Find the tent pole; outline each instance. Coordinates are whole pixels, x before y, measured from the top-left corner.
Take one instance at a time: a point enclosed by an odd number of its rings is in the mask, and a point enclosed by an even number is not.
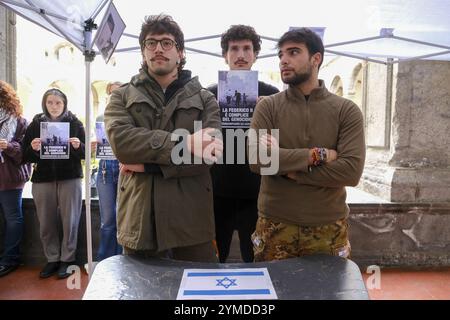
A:
[[[88,263],[88,276],[90,281],[93,271],[92,235],[91,212],[91,111],[91,98],[90,100],[91,92],[91,63],[95,57],[95,52],[94,52],[88,48],[91,48],[92,36],[92,29],[97,28],[93,21],[90,19],[85,22],[85,32],[84,30],[85,46],[86,50],[84,51],[85,61],[85,98],[86,103],[85,107],[86,121],[85,157],[85,196],[86,218],[87,253]]]
[[[86,59],[85,64],[86,82],[85,80],[86,88],[86,107],[85,111],[86,115],[86,129],[85,160],[85,196],[86,218],[87,251],[88,259],[88,269],[89,281],[91,277],[92,264],[93,260],[92,256],[92,237],[91,214],[91,176],[90,159],[91,151],[90,140],[91,132],[90,125],[91,127],[90,110],[90,68],[91,62]]]

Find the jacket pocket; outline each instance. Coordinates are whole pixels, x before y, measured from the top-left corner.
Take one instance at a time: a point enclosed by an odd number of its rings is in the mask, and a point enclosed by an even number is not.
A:
[[[202,119],[203,106],[200,102],[196,103],[195,101],[189,101],[180,104],[175,111],[174,118],[174,122],[175,128],[180,129],[178,128],[183,128],[187,130],[191,133],[193,133],[195,128],[193,123]]]
[[[135,173],[135,174],[125,176],[121,175],[119,180],[118,201],[117,217],[118,237],[122,241],[126,241],[128,246],[132,248],[136,247],[143,243],[149,242],[149,233],[150,223],[149,219],[151,208],[151,186],[149,176],[144,173]]]
[[[161,112],[159,112],[155,105],[145,101],[138,101],[131,104],[128,104],[127,107],[128,112],[130,113],[137,127],[142,127],[152,129],[155,125]]]
[[[133,202],[132,196],[133,194],[133,186],[131,182],[134,176],[130,175],[121,175],[119,181],[117,205],[117,220],[118,232],[123,235],[124,234],[127,236],[136,236],[139,231],[139,222],[138,215],[131,206]],[[132,241],[129,238],[128,241]]]

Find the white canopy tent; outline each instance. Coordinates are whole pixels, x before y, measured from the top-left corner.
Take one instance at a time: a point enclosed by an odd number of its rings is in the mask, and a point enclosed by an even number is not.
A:
[[[312,27],[320,26],[325,27],[324,42],[327,54],[346,56],[389,65],[414,59],[450,60],[450,0],[371,0],[361,1],[351,0],[338,2],[329,0],[318,0],[313,2],[271,1],[260,1],[256,8],[254,3],[235,0],[220,3],[220,8],[206,0],[190,2],[176,0],[163,4],[152,3],[151,5],[136,1],[131,5],[131,1],[118,0],[114,2],[127,26],[115,52],[140,51],[137,41],[140,25],[145,14],[157,14],[164,12],[172,15],[181,26],[185,34],[187,51],[221,57],[217,37],[232,24],[251,24],[262,36],[263,44],[259,59],[276,56],[274,45],[280,35],[291,27],[307,26]],[[85,83],[86,105],[86,159],[90,159],[91,102],[90,65],[97,53],[93,49],[92,39],[95,34],[96,24],[100,23],[111,0],[91,0],[87,1],[67,0],[54,1],[44,0],[0,0],[0,5],[7,7],[22,17],[69,41],[85,55],[86,79]],[[85,179],[87,244],[89,270],[92,270],[92,241],[90,199],[90,179]],[[90,177],[90,161],[86,161],[85,177]],[[212,35],[201,35],[207,32]]]

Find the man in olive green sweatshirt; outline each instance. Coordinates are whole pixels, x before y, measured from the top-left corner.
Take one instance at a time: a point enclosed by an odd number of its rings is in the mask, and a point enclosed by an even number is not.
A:
[[[323,81],[318,79],[318,71],[323,60],[324,48],[321,38],[307,28],[303,28],[286,32],[278,42],[281,77],[284,83],[289,85],[287,90],[263,99],[257,106],[250,126],[256,133],[249,143],[250,170],[263,175],[258,200],[259,216],[255,232],[252,236],[256,261],[278,260],[316,253],[324,253],[348,258],[350,254],[350,244],[348,238],[348,222],[349,208],[346,203],[346,186],[357,186],[364,167],[365,151],[363,116],[358,106],[351,101],[333,94],[326,89]],[[275,174],[264,175],[265,163],[257,156],[261,148],[268,151],[272,158],[277,155],[278,167]]]

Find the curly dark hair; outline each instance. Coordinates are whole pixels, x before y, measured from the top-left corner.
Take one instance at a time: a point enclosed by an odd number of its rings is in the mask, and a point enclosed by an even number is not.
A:
[[[221,41],[222,55],[226,54],[229,48],[229,41],[251,40],[253,45],[253,49],[256,57],[257,57],[261,49],[261,39],[259,35],[258,35],[253,27],[244,25],[232,25],[226,32],[221,35]]]
[[[170,15],[162,14],[157,15],[146,16],[141,28],[141,32],[139,36],[139,42],[141,49],[142,54],[145,48],[144,42],[147,35],[151,33],[159,35],[165,33],[173,35],[177,44],[177,49],[180,51],[184,51],[184,35],[181,29],[177,23],[173,19]],[[186,62],[186,58],[183,56],[178,66],[178,72],[181,72]],[[143,67],[147,67],[144,60]]]
[[[19,99],[16,92],[13,87],[9,84],[5,82],[0,80],[0,108],[5,109],[8,113],[17,117],[21,116],[23,112],[23,109]]]

